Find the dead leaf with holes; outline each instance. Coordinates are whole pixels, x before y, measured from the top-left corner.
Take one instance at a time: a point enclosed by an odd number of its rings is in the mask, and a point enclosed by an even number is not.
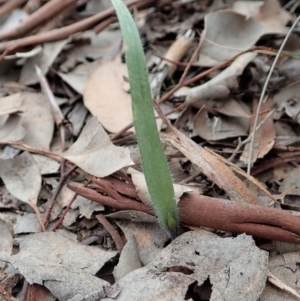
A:
[[[93,117],[85,126],[76,142],[65,152],[61,154],[61,156],[77,165],[86,172],[97,177],[105,177],[124,167],[132,165],[133,163],[130,157],[130,150],[123,147],[119,147],[112,144],[109,137],[98,121],[96,117]]]
[[[232,300],[257,301],[265,285],[267,274],[267,269],[268,253],[256,247],[252,238],[243,234],[235,238],[221,238],[213,234],[202,231],[200,232],[187,232],[178,237],[174,241],[161,251],[157,255],[149,264],[142,268],[137,269],[127,274],[117,282],[121,290],[120,294],[115,298],[107,298],[106,301],[141,300],[147,301],[156,300],[187,300],[196,295],[200,299],[215,301],[224,300]],[[205,283],[208,288],[208,292],[205,288]]]

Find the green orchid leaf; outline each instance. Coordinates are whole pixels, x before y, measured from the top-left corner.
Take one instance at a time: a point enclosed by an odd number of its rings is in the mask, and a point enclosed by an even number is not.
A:
[[[153,206],[161,226],[171,233],[172,235],[176,235],[179,221],[177,207],[174,194],[173,185],[169,168],[160,140],[156,124],[148,77],[148,73],[143,49],[138,30],[132,17],[125,4],[120,0],[111,0],[115,8],[119,20],[124,43],[126,62],[129,75],[130,89],[135,130],[140,151],[143,169],[147,185],[153,204]]]

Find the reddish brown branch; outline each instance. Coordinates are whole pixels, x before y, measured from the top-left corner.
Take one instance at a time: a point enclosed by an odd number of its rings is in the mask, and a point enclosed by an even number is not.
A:
[[[230,201],[203,196],[191,193],[183,195],[179,203],[179,209],[181,221],[187,224],[200,227],[206,227],[214,229],[237,233],[244,233],[266,239],[282,241],[300,244],[300,218],[287,211],[243,203],[234,203]],[[91,189],[74,186],[69,184],[68,187],[77,193],[89,199],[114,208],[122,210],[137,210],[154,215],[153,209],[141,203],[130,200],[119,202],[109,197],[104,196]]]
[[[234,203],[229,201],[188,193],[179,201],[179,210],[182,221],[195,226],[200,226],[237,233],[246,233],[258,237],[273,240],[283,241],[300,244],[300,217],[295,216],[288,212],[283,210],[270,208],[243,203]]]
[[[150,214],[154,215],[154,213],[153,209],[139,202],[133,201],[129,199],[120,202],[110,197],[104,196],[91,189],[85,187],[81,187],[69,184],[68,183],[67,187],[78,194],[83,196],[90,200],[97,202],[105,206],[109,206],[117,209],[124,210],[136,210],[144,212]]]

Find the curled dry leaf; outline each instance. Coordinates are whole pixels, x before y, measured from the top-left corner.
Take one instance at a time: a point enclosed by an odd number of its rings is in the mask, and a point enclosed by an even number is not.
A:
[[[238,87],[237,77],[241,75],[248,64],[255,58],[257,54],[252,52],[247,53],[243,54],[236,58],[232,64],[227,68],[212,79],[204,84],[193,88],[188,91],[186,99],[186,104],[191,105],[195,107],[201,108],[202,104],[198,102],[199,100],[217,98],[226,98],[230,94],[230,90]]]
[[[93,117],[86,125],[83,129],[77,141],[65,152],[61,156],[77,165],[86,172],[97,177],[105,177],[124,167],[134,164],[130,158],[130,151],[127,149],[122,147],[118,147],[112,144],[107,134],[98,121],[96,117]]]

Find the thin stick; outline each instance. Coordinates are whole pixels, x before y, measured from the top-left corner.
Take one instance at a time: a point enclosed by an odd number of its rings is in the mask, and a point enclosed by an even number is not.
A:
[[[300,15],[299,15],[288,32],[283,41],[278,52],[277,53],[270,70],[264,85],[261,96],[260,97],[258,107],[257,107],[255,119],[253,129],[253,133],[249,149],[249,155],[248,160],[247,173],[249,174],[251,173],[252,157],[254,143],[255,133],[258,121],[258,118],[262,103],[265,96],[266,91],[267,87],[276,65],[280,55],[288,39],[299,20],[300,19]]]
[[[37,34],[14,40],[0,43],[0,52],[4,51],[0,57],[0,62],[3,58],[3,57],[19,48],[36,45],[47,42],[51,42],[59,40],[65,39],[78,32],[83,31],[106,19],[111,17],[114,12],[114,8],[108,8],[108,9],[83,20],[61,28],[51,30],[46,32],[42,32]],[[151,5],[156,0],[131,0],[126,3],[127,6],[131,6],[135,5],[139,8],[145,7],[147,5]]]
[[[115,243],[119,254],[121,253],[124,246],[124,243],[119,233],[118,232],[106,218],[104,215],[100,214],[96,215],[96,217],[98,220],[108,232],[109,232]]]
[[[63,0],[65,1],[57,0],[51,0],[41,7],[22,22],[16,27],[8,30],[0,34],[0,40],[9,39],[13,39],[17,37],[22,36],[34,29],[37,26],[56,15],[68,5],[75,5],[76,0]]]
[[[11,12],[12,11],[16,8],[23,4],[27,0],[10,0],[3,4],[0,9],[0,16],[2,16],[6,14]]]
[[[58,183],[53,192],[52,197],[49,203],[49,207],[48,207],[43,221],[45,226],[46,227],[50,218],[51,212],[53,208],[57,197],[61,190],[63,185],[72,172],[78,167],[75,165],[65,172],[65,159],[61,159],[60,169],[60,178]]]

